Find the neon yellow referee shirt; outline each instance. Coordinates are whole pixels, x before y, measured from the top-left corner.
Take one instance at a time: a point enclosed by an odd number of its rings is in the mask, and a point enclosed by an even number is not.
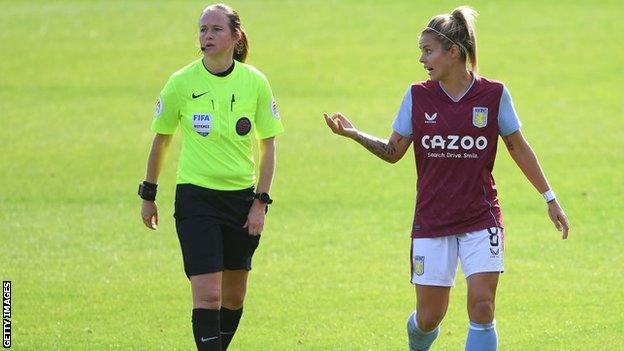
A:
[[[283,132],[283,127],[270,86],[265,76],[252,66],[236,61],[233,71],[225,77],[216,76],[207,71],[200,58],[171,75],[160,94],[151,127],[153,132],[170,135],[175,133],[178,125],[181,127],[183,139],[177,174],[177,184],[188,183],[216,190],[237,190],[249,188],[255,184],[255,168],[252,146],[252,134],[257,139],[267,139]]]

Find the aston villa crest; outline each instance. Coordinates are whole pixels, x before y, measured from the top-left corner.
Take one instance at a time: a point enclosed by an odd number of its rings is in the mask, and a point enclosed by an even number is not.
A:
[[[424,263],[425,257],[423,256],[414,256],[414,273],[419,276],[423,275],[424,273]]]
[[[475,127],[480,128],[487,126],[488,112],[488,108],[484,107],[473,107],[473,109],[472,122]]]

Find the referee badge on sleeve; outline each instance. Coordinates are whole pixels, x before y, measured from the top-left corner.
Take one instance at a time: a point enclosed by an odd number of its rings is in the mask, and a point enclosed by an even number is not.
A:
[[[154,113],[154,117],[159,117],[162,115],[163,107],[162,99],[159,97],[156,102],[156,104]]]
[[[277,119],[281,118],[280,117],[279,112],[277,106],[277,104],[275,100],[272,100],[271,107],[271,112],[273,117]]]

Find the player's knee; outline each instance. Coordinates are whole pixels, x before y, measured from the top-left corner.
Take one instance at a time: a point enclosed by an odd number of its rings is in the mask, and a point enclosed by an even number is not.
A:
[[[222,298],[222,306],[232,310],[237,310],[243,307],[244,300],[245,296],[245,291],[232,291],[228,292],[224,292]]]
[[[469,316],[471,321],[484,324],[492,322],[494,318],[494,314],[495,306],[493,301],[489,300],[479,300],[472,303],[469,307]]]
[[[429,332],[435,329],[441,322],[444,316],[444,313],[437,311],[418,311],[417,314],[418,323],[418,327],[421,331],[425,332]]]

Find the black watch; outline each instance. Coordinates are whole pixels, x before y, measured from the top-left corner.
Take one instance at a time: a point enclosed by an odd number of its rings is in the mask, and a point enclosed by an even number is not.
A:
[[[262,202],[268,205],[273,203],[273,201],[270,197],[268,193],[257,193],[254,195],[254,199],[257,199]]]
[[[150,201],[155,201],[157,190],[157,184],[152,183],[145,181],[144,181],[139,185],[138,194],[142,199]]]

